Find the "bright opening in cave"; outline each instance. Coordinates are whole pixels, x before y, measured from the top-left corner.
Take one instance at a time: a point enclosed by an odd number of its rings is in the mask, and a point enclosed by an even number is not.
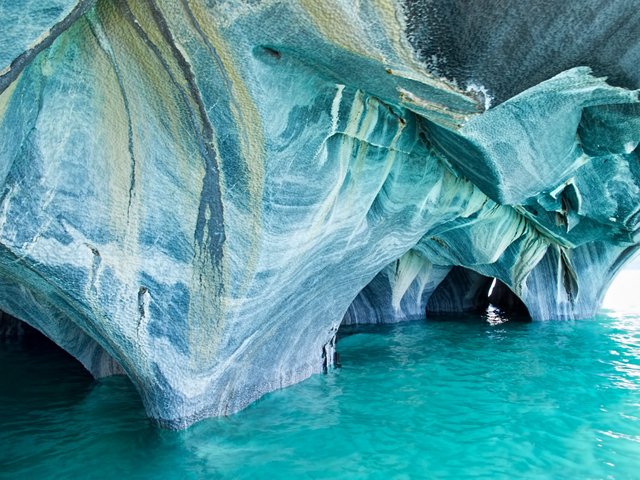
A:
[[[640,256],[629,262],[623,269],[621,269],[618,273],[610,285],[604,298],[602,306],[603,309],[612,310],[619,312],[637,313],[640,312],[640,295],[638,295],[638,285],[640,285]]]
[[[498,278],[493,278],[493,280],[490,286],[489,290],[487,294],[487,297],[491,297],[493,291],[496,285],[497,279]]]

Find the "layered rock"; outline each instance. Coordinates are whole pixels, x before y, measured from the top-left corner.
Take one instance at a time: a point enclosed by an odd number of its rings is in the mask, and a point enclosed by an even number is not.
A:
[[[523,301],[534,319],[585,317],[594,312],[615,272],[636,249],[639,199],[638,149],[640,120],[637,91],[612,86],[585,67],[574,68],[536,85],[491,85],[491,75],[481,89],[465,77],[443,79],[420,57],[444,40],[415,27],[432,14],[393,2],[206,2],[198,0],[101,1],[73,3],[37,22],[27,13],[18,20],[41,35],[5,36],[13,58],[0,76],[0,283],[0,309],[36,327],[79,359],[97,377],[124,370],[140,392],[149,416],[166,426],[183,427],[203,417],[233,413],[269,391],[294,383],[331,365],[336,333],[341,323],[377,323],[422,318],[431,298],[435,310],[459,311],[476,307],[494,277]],[[640,56],[637,45],[629,44],[627,54]],[[550,56],[553,50],[545,47],[535,55]],[[498,64],[507,47],[494,52]],[[490,95],[498,99],[488,111]]]

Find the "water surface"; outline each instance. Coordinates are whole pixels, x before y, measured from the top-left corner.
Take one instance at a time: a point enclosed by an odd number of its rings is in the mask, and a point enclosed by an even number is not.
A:
[[[76,362],[56,350],[4,344],[0,349],[0,477],[26,479],[65,478],[181,479],[220,478],[515,478],[640,478],[640,317],[609,313],[592,320],[569,322],[517,323],[477,317],[461,321],[439,321],[380,327],[339,340],[342,368],[270,394],[236,416],[202,421],[184,432],[159,431],[146,419],[136,392],[126,378],[112,378],[94,383]]]

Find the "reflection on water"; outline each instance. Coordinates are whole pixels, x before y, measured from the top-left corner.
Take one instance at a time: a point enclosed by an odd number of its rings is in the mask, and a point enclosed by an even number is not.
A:
[[[637,478],[640,453],[640,318],[612,312],[589,321],[515,323],[495,308],[475,321],[416,323],[381,327],[343,338],[338,343],[343,367],[269,395],[236,416],[202,421],[184,432],[159,431],[147,421],[136,393],[126,378],[112,378],[96,383],[87,378],[76,362],[65,357],[2,345],[0,356],[0,478],[266,478],[422,478],[426,477],[545,478]]]
[[[615,343],[617,348],[609,352],[616,359],[611,361],[617,374],[612,375],[611,380],[617,387],[626,389],[635,390],[640,389],[640,322],[637,317],[626,315],[619,315],[610,327],[615,331],[609,335],[610,339]]]
[[[500,309],[492,305],[489,305],[485,314],[484,315],[486,319],[487,323],[493,326],[499,325],[505,323],[509,321],[509,317]]]

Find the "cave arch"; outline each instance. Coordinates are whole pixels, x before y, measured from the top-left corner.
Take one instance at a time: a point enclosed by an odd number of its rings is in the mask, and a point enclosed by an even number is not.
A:
[[[49,324],[45,329],[39,322],[32,322],[24,320],[13,314],[0,309],[0,341],[20,343],[29,347],[47,349],[57,349],[78,362],[93,378],[98,379],[114,375],[125,375],[125,371],[117,361],[112,357],[95,341],[70,322],[66,322],[64,329],[64,334],[54,325]]]
[[[0,336],[19,335],[24,328],[21,323],[39,332],[60,348],[79,361],[92,376],[97,379],[113,375],[121,375],[126,373],[118,361],[114,358],[95,340],[52,304],[48,302],[43,294],[33,290],[5,275],[0,275],[0,310],[2,314],[0,318]]]
[[[489,305],[489,292],[493,279],[463,267],[455,266],[451,271],[434,291],[427,304],[427,318],[431,315],[453,315],[463,313],[483,313]]]
[[[18,345],[23,348],[29,353],[47,354],[53,352],[77,366],[77,370],[80,371],[89,378],[94,378],[91,374],[81,362],[67,351],[61,347],[39,330],[33,327],[27,323],[5,312],[0,311],[0,344],[11,345]]]

